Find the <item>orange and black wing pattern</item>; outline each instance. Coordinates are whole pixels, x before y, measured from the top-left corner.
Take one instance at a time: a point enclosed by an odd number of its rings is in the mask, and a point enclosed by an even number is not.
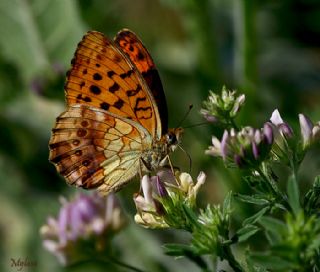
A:
[[[72,61],[72,68],[67,74],[67,80],[65,86],[66,99],[68,105],[83,104],[105,110],[118,115],[122,117],[130,119],[140,124],[149,131],[150,135],[154,138],[160,134],[161,130],[161,122],[157,106],[153,96],[141,74],[125,53],[102,33],[94,31],[89,31],[78,45],[75,55]]]
[[[127,29],[124,29],[119,32],[115,38],[115,42],[127,55],[142,75],[149,87],[156,101],[159,110],[162,128],[162,134],[166,134],[168,127],[168,113],[166,100],[165,95],[159,74],[153,61],[148,51],[143,44],[136,34],[131,31]]]

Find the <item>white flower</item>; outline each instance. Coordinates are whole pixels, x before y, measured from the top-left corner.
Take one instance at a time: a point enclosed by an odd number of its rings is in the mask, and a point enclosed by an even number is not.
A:
[[[319,122],[314,125],[313,124],[311,120],[306,116],[303,114],[299,114],[300,132],[301,130],[302,145],[304,149],[315,143],[319,140],[320,136],[320,122]]]

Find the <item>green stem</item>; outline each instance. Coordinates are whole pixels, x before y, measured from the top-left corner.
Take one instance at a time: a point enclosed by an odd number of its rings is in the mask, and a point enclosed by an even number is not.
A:
[[[137,272],[144,272],[144,271],[131,265],[125,263],[114,258],[109,258],[110,262],[111,262],[121,267],[126,268],[129,270]]]
[[[292,172],[293,177],[296,183],[297,180],[297,177],[298,167],[295,160],[293,159],[295,158],[291,158],[290,161],[290,165]]]
[[[278,198],[282,199],[283,204],[288,211],[292,211],[291,207],[288,202],[286,195],[283,194],[280,190],[275,182],[270,178],[266,176],[262,169],[258,168],[254,170],[256,170],[265,182],[276,198]]]
[[[229,245],[224,245],[222,248],[223,252],[223,256],[221,256],[223,259],[227,260],[231,268],[236,272],[240,272],[244,271],[244,270],[235,258],[233,254]]]
[[[81,266],[84,264],[89,263],[94,263],[101,264],[105,266],[107,265],[105,264],[114,264],[122,267],[127,269],[128,270],[138,272],[144,272],[144,271],[131,265],[125,263],[114,258],[110,257],[102,258],[104,257],[95,257],[97,258],[84,259],[77,262],[73,264],[67,266],[66,268],[80,267]]]
[[[235,18],[234,22],[235,40],[235,63],[234,68],[235,80],[238,86],[246,95],[249,99],[246,100],[246,106],[242,110],[242,116],[246,118],[245,122],[255,122],[254,115],[250,114],[255,111],[256,103],[257,71],[257,61],[256,54],[257,50],[256,45],[256,0],[237,0],[233,1],[234,5]]]
[[[231,128],[233,128],[237,131],[239,131],[239,129],[236,123],[232,117],[230,120],[230,124]]]
[[[212,263],[212,267],[213,271],[217,271],[217,256],[214,254],[212,254],[211,257]]]

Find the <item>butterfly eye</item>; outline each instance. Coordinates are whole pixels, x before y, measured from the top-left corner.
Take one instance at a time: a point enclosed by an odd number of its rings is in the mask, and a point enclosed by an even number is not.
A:
[[[167,136],[167,140],[168,144],[176,144],[177,140],[176,135],[172,133],[168,133]]]

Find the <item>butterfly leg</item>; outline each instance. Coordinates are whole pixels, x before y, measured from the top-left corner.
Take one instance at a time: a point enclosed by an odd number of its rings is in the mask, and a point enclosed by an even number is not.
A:
[[[160,167],[164,168],[168,168],[168,165],[170,169],[175,180],[177,184],[179,184],[179,180],[178,182],[176,175],[175,174],[175,170],[181,171],[180,170],[178,167],[174,167],[172,163],[169,155],[167,154],[161,161],[159,165]]]
[[[146,161],[142,158],[140,158],[139,161],[139,172],[138,170],[140,181],[141,181],[143,176],[143,168],[144,166],[145,170],[146,168],[148,173],[146,173],[150,176],[151,169],[148,166]],[[141,182],[140,183],[140,187],[139,191],[141,192],[142,188],[141,187]]]

